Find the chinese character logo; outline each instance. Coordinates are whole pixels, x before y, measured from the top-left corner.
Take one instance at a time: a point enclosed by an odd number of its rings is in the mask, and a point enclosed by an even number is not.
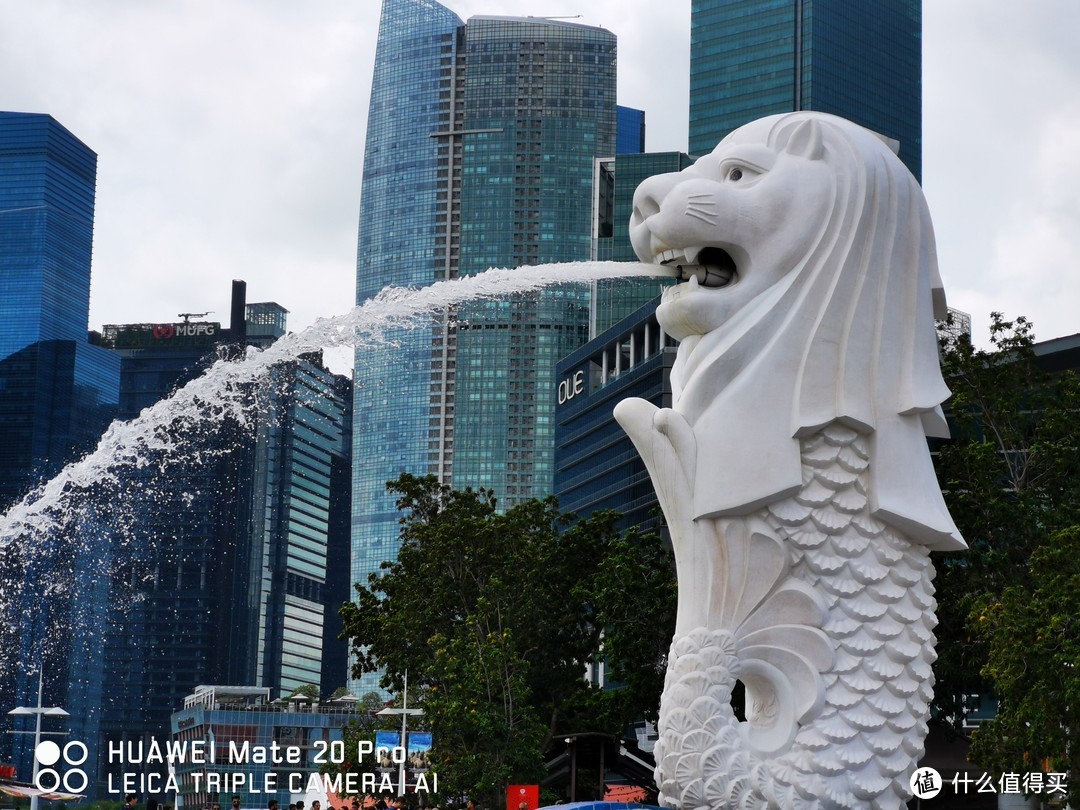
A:
[[[941,776],[934,768],[924,767],[914,771],[910,780],[910,786],[915,797],[922,799],[932,798],[938,795],[943,785]]]
[[[35,747],[35,759],[40,766],[34,778],[34,787],[47,793],[57,792],[62,786],[64,793],[79,794],[88,787],[88,777],[85,771],[77,767],[85,762],[88,756],[88,749],[84,743],[77,741],[70,741],[62,748],[53,741],[43,741]],[[53,767],[62,759],[68,768],[62,774]]]

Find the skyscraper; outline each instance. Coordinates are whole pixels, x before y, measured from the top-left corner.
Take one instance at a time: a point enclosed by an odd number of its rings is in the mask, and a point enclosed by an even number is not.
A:
[[[270,687],[276,696],[308,684],[318,684],[325,696],[346,683],[346,647],[338,638],[340,623],[336,610],[349,598],[350,584],[345,576],[349,554],[348,536],[351,380],[325,370],[319,357],[312,356],[276,366],[260,394],[255,440],[250,463],[251,503],[249,523],[238,539],[238,568],[233,577],[233,620],[243,629],[239,645],[230,652],[236,659],[230,670],[230,682]]]
[[[5,439],[0,444],[0,508],[6,508],[34,483],[97,438],[113,413],[116,400],[118,361],[107,352],[90,345],[87,334],[97,155],[49,115],[0,111],[0,290],[0,425]]]
[[[96,154],[53,118],[43,114],[0,112],[0,323],[0,511],[4,511],[41,481],[47,480],[67,462],[90,449],[116,413],[119,358],[87,341],[96,169]],[[83,710],[101,682],[101,652],[79,631],[92,627],[99,616],[75,606],[76,593],[66,586],[72,571],[84,572],[87,592],[97,587],[93,574],[103,553],[104,528],[74,514],[67,532],[43,532],[39,537],[0,537],[0,544],[12,543],[0,558],[0,649],[6,650],[0,665],[0,706],[34,705],[39,667],[45,674],[45,700],[69,709],[71,733],[82,733],[93,720]],[[0,733],[0,759],[11,759],[27,775],[31,756],[24,738]],[[0,713],[0,723],[7,724],[11,718]]]
[[[97,155],[49,115],[0,111],[0,269],[4,292],[0,300],[0,358],[41,340],[68,340],[86,343],[89,306],[90,271]]]
[[[692,0],[689,149],[695,156],[707,153],[735,127],[769,114],[800,110],[813,110],[839,115],[900,142],[900,157],[918,180],[921,176],[921,0],[877,0],[857,3],[846,0]]]
[[[626,433],[613,417],[614,406],[625,397],[642,397],[660,408],[672,406],[670,375],[678,342],[666,335],[654,316],[658,300],[654,299],[560,361],[558,368],[555,492],[563,508],[584,517],[602,509],[614,509],[622,514],[621,528],[637,527],[657,531],[662,524],[658,512],[658,501],[645,465]]]
[[[94,713],[101,715],[97,735],[85,739],[91,757],[86,769],[99,787],[122,767],[107,760],[107,742],[166,739],[170,715],[182,705],[185,695],[204,683],[224,683],[268,688],[275,699],[301,685],[314,684],[326,695],[346,682],[346,649],[338,639],[337,607],[348,598],[348,472],[351,382],[322,368],[321,357],[309,356],[277,365],[247,392],[253,404],[247,429],[226,418],[206,432],[173,435],[190,456],[146,459],[148,467],[124,473],[129,483],[122,508],[130,516],[123,550],[108,587],[108,628],[103,635],[105,681]],[[122,357],[121,415],[131,418],[203,372],[221,353],[234,354],[236,343],[266,344],[285,333],[286,309],[275,303],[244,304],[243,282],[234,282],[233,319],[228,328],[210,321],[105,326],[102,342]]]
[[[498,268],[590,258],[593,158],[616,153],[615,35],[599,28],[544,18],[474,17],[465,23],[433,0],[383,0],[365,154],[357,270],[357,301],[364,301],[386,285],[423,285]],[[373,356],[357,352],[354,438],[353,581],[362,581],[384,561],[396,557],[398,514],[383,485],[403,472],[434,475],[456,486],[493,487],[505,506],[550,491],[552,476],[554,362],[587,339],[588,299],[584,289],[560,289],[528,298],[464,305],[429,327],[391,336],[398,344]]]

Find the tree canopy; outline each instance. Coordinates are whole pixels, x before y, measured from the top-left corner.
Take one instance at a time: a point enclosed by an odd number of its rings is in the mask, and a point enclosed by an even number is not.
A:
[[[1046,771],[1072,775],[1067,781],[1071,806],[1080,805],[1080,612],[1080,527],[1055,535],[1033,552],[1026,580],[1006,587],[999,595],[987,594],[979,599],[973,611],[975,633],[989,648],[984,673],[993,685],[1000,702],[996,716],[979,728],[972,746],[972,758],[998,773],[1024,773],[1042,768]]]
[[[544,775],[544,753],[553,739],[578,732],[598,732],[621,736],[630,721],[643,715],[655,718],[674,622],[676,587],[670,551],[657,535],[617,531],[618,514],[603,511],[583,520],[560,512],[555,498],[527,501],[501,514],[491,491],[454,490],[434,480],[405,474],[388,486],[400,496],[401,544],[397,559],[356,587],[357,601],[343,606],[344,632],[356,657],[354,676],[384,668],[384,685],[400,691],[407,670],[411,694],[416,689],[434,739],[433,761],[442,794],[480,796],[495,804],[509,783],[537,783]],[[586,677],[586,668],[602,664],[620,689],[598,689]]]
[[[1064,677],[1061,662],[1036,640],[1056,636],[1055,615],[1017,614],[1021,599],[1034,599],[1046,589],[1045,560],[1055,558],[1070,529],[1080,524],[1080,386],[1073,371],[1052,374],[1039,367],[1031,322],[1021,316],[1009,322],[999,313],[992,313],[989,350],[978,349],[962,338],[943,345],[942,368],[953,395],[949,405],[953,439],[936,450],[937,473],[950,510],[971,550],[936,558],[939,609],[936,714],[959,727],[969,708],[967,699],[990,691],[1002,699],[999,720],[978,735],[973,751],[981,766],[1003,768],[1021,740],[1014,733],[1007,745],[1003,731],[1039,719],[1027,714],[1034,704],[1007,697],[1018,681],[1010,665],[1000,658],[1007,645],[1027,659],[1027,667]],[[1058,608],[1068,604],[1062,592]],[[1080,751],[1080,739],[1071,748]]]

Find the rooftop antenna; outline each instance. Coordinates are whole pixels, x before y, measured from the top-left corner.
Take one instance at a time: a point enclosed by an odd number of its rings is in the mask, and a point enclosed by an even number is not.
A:
[[[191,318],[196,317],[194,318],[204,317],[207,315],[212,314],[213,311],[206,311],[208,312],[194,313],[179,313],[177,316],[183,318],[185,323],[189,323]]]

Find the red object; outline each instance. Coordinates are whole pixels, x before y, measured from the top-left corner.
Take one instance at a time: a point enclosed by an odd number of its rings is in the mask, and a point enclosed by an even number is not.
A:
[[[14,779],[16,775],[16,769],[14,765],[0,765],[0,778],[7,779]]]
[[[539,785],[510,785],[507,790],[507,810],[518,810],[524,802],[527,806],[527,810],[536,810],[539,806]]]
[[[646,791],[642,788],[634,785],[616,785],[608,787],[604,797],[604,801],[613,802],[641,803],[645,801],[647,797]]]

